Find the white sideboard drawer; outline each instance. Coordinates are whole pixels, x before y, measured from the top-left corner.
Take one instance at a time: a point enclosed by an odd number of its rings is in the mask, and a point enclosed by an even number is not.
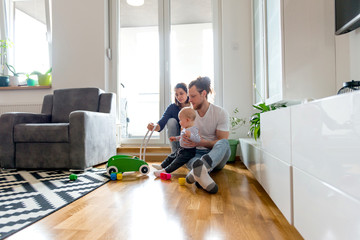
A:
[[[290,108],[282,108],[274,111],[266,112],[261,114],[261,136],[261,147],[266,151],[276,157],[287,163],[291,163],[291,153],[290,114]]]
[[[291,166],[287,163],[281,161],[270,154],[262,150],[262,161],[263,163],[261,169],[261,184],[268,194],[285,217],[289,223],[293,224],[292,217],[292,203],[291,205],[292,197],[292,187],[291,170]]]
[[[261,166],[262,164],[261,151],[259,147],[257,142],[253,139],[249,139],[241,138],[239,139],[240,143],[240,146],[242,154],[242,160],[245,165],[249,171],[253,174],[259,183],[261,184]]]
[[[324,99],[306,104],[303,104],[291,107],[292,154],[292,164],[296,167],[354,197],[360,201],[360,152],[359,148],[360,140],[360,92],[354,92]]]
[[[327,184],[300,170],[294,167],[293,172],[294,212],[294,225],[301,235],[308,240],[331,239],[344,239],[351,240],[360,239],[360,202]]]

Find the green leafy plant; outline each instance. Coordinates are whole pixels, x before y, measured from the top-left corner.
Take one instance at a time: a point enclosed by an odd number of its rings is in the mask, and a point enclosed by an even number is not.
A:
[[[260,112],[255,113],[251,116],[250,121],[250,129],[248,135],[252,136],[256,141],[260,136],[260,117],[261,113],[267,112],[270,111],[275,110],[282,107],[286,107],[286,103],[277,103],[269,105],[266,105],[265,103],[261,103],[257,105],[252,105],[254,108],[259,110]]]
[[[238,108],[235,108],[233,112],[233,115],[229,117],[231,126],[231,132],[233,132],[242,126],[246,123],[246,120],[244,118],[240,118],[236,116],[239,112]]]
[[[1,72],[0,72],[2,75],[5,67],[6,66],[4,66],[7,60],[6,58],[7,56],[7,49],[11,47],[12,47],[13,43],[9,40],[7,39],[5,40],[0,40],[0,58]]]
[[[26,74],[21,72],[16,72],[15,67],[6,63],[6,65],[9,71],[15,76],[19,76],[21,74]]]
[[[42,73],[38,71],[34,71],[29,75],[37,75],[38,77],[44,75],[50,75],[52,72],[52,68],[50,68],[47,72],[43,73]]]

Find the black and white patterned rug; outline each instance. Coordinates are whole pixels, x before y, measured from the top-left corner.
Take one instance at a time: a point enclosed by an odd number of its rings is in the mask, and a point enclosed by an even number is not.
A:
[[[77,175],[77,180],[71,182],[69,178],[70,172],[60,171],[26,171],[0,172],[0,240],[14,233],[35,222],[90,192],[109,181],[109,177],[106,174],[105,169],[92,168],[83,173]]]

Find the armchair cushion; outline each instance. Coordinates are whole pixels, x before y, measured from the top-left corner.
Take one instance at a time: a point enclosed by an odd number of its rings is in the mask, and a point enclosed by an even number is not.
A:
[[[99,105],[99,95],[103,92],[98,88],[76,88],[72,89],[63,89],[55,90],[53,96],[52,118],[52,122],[59,123],[69,123],[69,117],[70,113],[76,110],[81,110],[92,111],[97,112]]]
[[[19,124],[14,127],[14,142],[37,142],[52,143],[69,142],[69,123],[49,123],[45,124]]]

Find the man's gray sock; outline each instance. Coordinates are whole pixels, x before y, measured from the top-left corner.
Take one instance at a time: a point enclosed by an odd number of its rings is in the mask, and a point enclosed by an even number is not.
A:
[[[186,178],[186,182],[189,184],[193,184],[195,181],[194,175],[193,174],[193,170],[192,170],[187,174]]]
[[[203,161],[199,159],[198,159],[194,161],[193,166],[192,173],[196,182],[198,182],[201,187],[208,192],[213,194],[217,193],[218,189],[218,186],[210,176],[208,172],[208,170],[205,166]]]

